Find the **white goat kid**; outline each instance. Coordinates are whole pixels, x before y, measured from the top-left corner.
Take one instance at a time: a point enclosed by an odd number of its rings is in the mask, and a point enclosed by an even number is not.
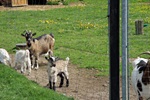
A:
[[[4,64],[8,66],[11,66],[11,59],[8,53],[5,49],[1,48],[0,49],[0,63]]]
[[[19,66],[21,70],[21,73],[25,73],[26,71],[26,69],[28,69],[28,73],[30,76],[31,70],[31,65],[30,54],[29,50],[19,50],[16,52],[15,59],[15,69],[18,69]]]
[[[133,66],[132,76],[131,77],[132,85],[138,97],[138,100],[149,100],[150,98],[150,60],[143,58],[138,57],[138,58],[134,60],[132,64]]]
[[[59,87],[63,87],[62,86],[64,82],[64,77],[66,80],[66,87],[70,86],[69,85],[69,76],[68,69],[69,57],[66,58],[66,61],[64,61],[60,63],[60,60],[56,61],[55,57],[49,57],[51,58],[45,57],[48,62],[48,74],[50,87],[48,88],[55,90],[56,90],[55,84],[57,81],[57,76],[60,76],[61,79]]]

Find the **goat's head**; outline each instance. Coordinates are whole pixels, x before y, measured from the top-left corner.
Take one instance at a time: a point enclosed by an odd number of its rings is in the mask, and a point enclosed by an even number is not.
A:
[[[56,63],[56,61],[55,57],[45,57],[45,58],[48,62],[50,67],[55,67],[56,65],[55,61]]]
[[[143,72],[142,81],[144,85],[150,84],[150,60],[149,60],[146,65],[146,67],[144,71]]]
[[[21,35],[26,38],[26,41],[32,40],[33,36],[37,34],[35,33],[33,33],[30,31],[25,30]]]
[[[147,63],[144,65],[143,66],[144,70],[143,71],[142,81],[144,85],[150,84],[150,77],[149,79],[150,75],[150,58]],[[142,53],[139,55],[146,54],[150,55],[150,51],[147,51]]]
[[[33,36],[37,34],[35,33],[33,33],[30,31],[25,30],[21,35],[26,38],[27,46],[30,47],[31,45],[31,41],[35,42],[34,41]]]

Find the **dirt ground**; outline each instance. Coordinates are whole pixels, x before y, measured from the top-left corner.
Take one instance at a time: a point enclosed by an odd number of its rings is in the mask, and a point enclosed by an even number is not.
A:
[[[98,73],[98,71],[93,69],[82,69],[70,63],[69,64],[68,68],[69,72],[70,87],[65,87],[65,86],[61,88],[57,87],[56,90],[56,92],[63,94],[67,96],[72,97],[76,100],[109,100],[109,77],[105,76],[95,77],[96,73]],[[43,58],[45,57],[40,57],[40,62],[39,60],[40,68],[37,70],[32,70],[31,74],[30,76],[26,75],[25,76],[30,80],[32,80],[36,82],[41,86],[44,88],[47,88],[48,81],[47,68],[47,61]],[[62,8],[70,6],[84,6],[84,4],[78,3],[76,4],[71,4],[67,6],[60,5],[56,6],[40,5],[29,6],[15,7],[6,7],[0,6],[0,11],[9,10],[45,10],[57,8]],[[135,100],[136,96],[130,84],[130,100]],[[14,60],[14,55],[11,55],[12,60]],[[120,87],[120,94],[121,92],[121,85]],[[122,96],[120,96],[120,100],[122,99]],[[18,71],[19,73],[21,72],[19,71]],[[58,81],[57,83],[59,83]],[[120,82],[121,84],[121,81]],[[57,85],[58,87],[58,84]],[[115,90],[114,91],[115,93]]]
[[[21,10],[24,11],[33,10],[37,11],[35,10],[42,10],[40,11],[45,10],[54,9],[58,8],[62,8],[76,6],[85,6],[85,4],[84,4],[80,2],[81,3],[72,3],[68,5],[34,5],[20,6],[8,7],[0,6],[0,11],[7,11],[12,10],[10,11],[15,10]]]
[[[69,79],[70,83],[69,87],[65,87],[65,80],[64,82],[64,86],[61,88],[58,87],[59,85],[60,78],[58,78],[57,86],[56,91],[57,92],[67,96],[72,97],[76,100],[109,100],[109,77],[105,76],[95,76],[96,73],[98,73],[98,71],[94,69],[87,69],[79,68],[76,66],[70,63],[69,63],[68,67],[69,75]],[[25,75],[28,79],[33,81],[37,83],[44,88],[48,88],[48,81],[47,66],[47,62],[44,57],[40,57],[39,63],[39,67],[40,66],[38,70],[35,70],[33,69],[30,75],[25,74]],[[131,84],[129,89],[130,93],[130,100],[135,100],[136,96],[134,91],[133,90]],[[14,55],[11,55],[11,57],[14,63]],[[121,85],[120,87],[120,95],[122,95],[121,90]],[[120,96],[120,100],[122,99],[122,96]],[[17,71],[20,73],[20,70]],[[120,83],[121,84],[121,80]],[[114,91],[115,93],[115,90]]]

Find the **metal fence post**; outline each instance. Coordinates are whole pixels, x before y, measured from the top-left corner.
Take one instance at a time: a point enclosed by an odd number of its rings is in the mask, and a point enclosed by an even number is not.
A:
[[[122,100],[129,100],[129,78],[128,80],[129,75],[127,74],[129,74],[128,61],[128,0],[122,0]]]
[[[120,5],[119,1],[121,0],[109,0],[108,3],[109,6],[108,11],[109,14],[108,15],[109,23],[108,21],[109,25],[109,50],[110,62],[109,60],[110,64],[110,79],[109,96],[109,100],[120,100],[119,97],[120,99],[119,78],[119,32],[120,28],[119,21],[120,20],[119,13],[119,3]]]

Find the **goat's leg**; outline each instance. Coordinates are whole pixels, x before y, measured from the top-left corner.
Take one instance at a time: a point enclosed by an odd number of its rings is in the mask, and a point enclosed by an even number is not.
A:
[[[18,65],[16,61],[15,64],[14,69],[17,70],[18,68],[17,69]]]
[[[27,66],[26,65],[24,61],[24,73],[26,73]]]
[[[49,79],[49,86],[50,84],[49,88],[52,89],[52,83]]]
[[[21,73],[23,73],[23,66],[21,64]]]
[[[56,90],[55,83],[54,81],[53,83],[53,90],[55,91]]]
[[[143,97],[139,97],[139,100],[143,100]]]
[[[33,60],[33,56],[30,52],[30,54],[31,66],[32,70],[34,67]]]
[[[53,55],[53,51],[49,49],[45,56],[52,57]]]
[[[5,59],[3,59],[2,63],[6,65],[7,65],[7,63]]]
[[[66,87],[70,86],[69,85],[69,73],[67,72],[62,73],[64,74],[66,81]]]
[[[53,56],[53,50],[52,52],[50,49],[49,54],[50,57]]]
[[[24,73],[25,64],[24,63],[25,62],[21,63],[21,73]]]
[[[28,75],[32,74],[31,73],[31,65],[28,64]]]
[[[64,82],[64,78],[63,74],[59,74],[59,75],[61,79],[59,87],[63,87],[62,86]]]
[[[138,95],[138,100],[143,100],[143,98],[138,90],[137,89]]]
[[[66,79],[66,87],[70,86],[69,85],[69,79]]]
[[[53,53],[51,53],[53,52],[49,49],[45,55],[45,57],[51,57]]]
[[[38,61],[38,57],[35,57],[35,66],[34,64],[36,70],[37,69],[39,68]]]
[[[55,83],[56,82],[53,82],[49,81],[50,87],[49,88],[54,90],[55,91],[56,90]],[[52,85],[52,83],[53,83],[53,84]]]
[[[12,60],[7,60],[9,66],[12,66],[11,61]]]
[[[56,89],[55,84],[57,81],[57,74],[55,73],[52,79],[53,83],[53,89],[55,92]]]

